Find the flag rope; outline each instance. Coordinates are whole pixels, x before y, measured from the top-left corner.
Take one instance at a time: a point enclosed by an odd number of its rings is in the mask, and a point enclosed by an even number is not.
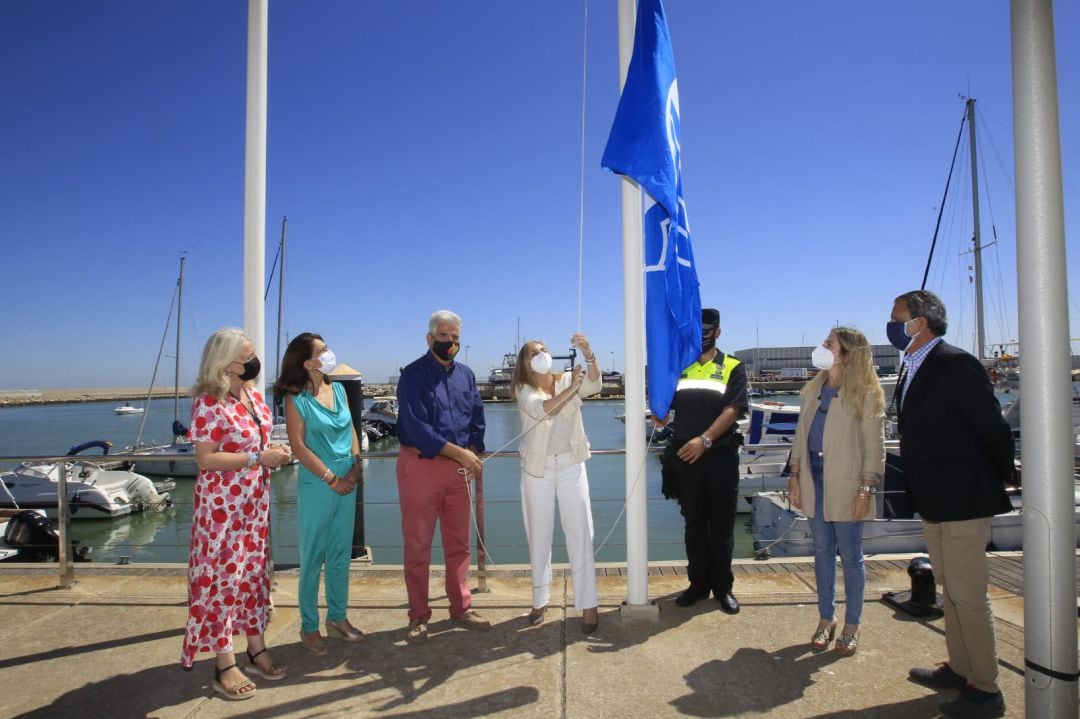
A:
[[[586,121],[587,54],[588,14],[588,0],[584,0],[583,35],[581,117],[580,155],[579,194],[579,256],[578,279],[577,329],[580,334],[582,330],[583,280],[584,211],[585,177]]]

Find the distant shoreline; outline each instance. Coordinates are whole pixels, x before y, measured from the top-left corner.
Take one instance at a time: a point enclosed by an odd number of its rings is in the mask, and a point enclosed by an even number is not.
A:
[[[0,390],[0,408],[8,407],[79,403],[110,402],[124,401],[131,402],[145,401],[148,394],[147,388],[83,388],[35,390],[37,389]],[[386,384],[364,384],[363,389],[365,397],[370,397],[394,394],[394,386]],[[152,392],[151,399],[165,399],[174,397],[174,388],[157,388]],[[179,391],[180,398],[191,398],[191,387],[182,387]]]
[[[148,389],[137,388],[84,388],[40,390],[36,389],[0,390],[0,408],[11,407],[80,403],[124,402],[140,402],[146,400]],[[486,383],[482,383],[481,392],[484,401],[501,402],[509,401],[509,384],[500,385],[498,390]],[[362,391],[366,398],[396,395],[396,384],[365,384]],[[591,400],[608,399],[623,399],[621,384],[618,388],[605,386],[604,392],[585,399]],[[175,391],[171,388],[154,389],[151,399],[167,399],[173,397]],[[191,398],[191,387],[181,387],[179,393],[181,398]]]

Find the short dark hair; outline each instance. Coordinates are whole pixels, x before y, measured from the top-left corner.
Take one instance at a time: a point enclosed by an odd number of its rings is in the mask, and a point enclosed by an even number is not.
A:
[[[948,326],[946,309],[941,299],[932,292],[924,290],[915,290],[903,294],[896,298],[895,302],[904,301],[912,319],[921,317],[926,319],[930,330],[935,336],[944,336]]]

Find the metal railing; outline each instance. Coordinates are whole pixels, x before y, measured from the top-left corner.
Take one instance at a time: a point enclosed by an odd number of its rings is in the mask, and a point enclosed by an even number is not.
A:
[[[57,517],[55,529],[59,535],[57,553],[59,572],[58,587],[67,589],[75,585],[74,556],[71,539],[71,512],[68,488],[68,480],[72,465],[127,465],[137,462],[176,462],[177,456],[157,456],[138,453],[116,453],[102,456],[43,456],[39,455],[21,456],[0,456],[0,464],[55,465],[57,469]],[[477,542],[476,546],[478,591],[487,591],[487,578],[488,560],[485,541],[483,473],[474,480],[474,497],[476,517]],[[787,443],[764,443],[742,446],[744,451],[762,452],[773,450],[790,450],[791,445]],[[399,451],[361,452],[360,459],[397,459]],[[501,451],[482,454],[483,459],[519,458],[517,451]],[[594,456],[626,455],[625,449],[595,449],[590,452]],[[650,449],[650,454],[658,454],[664,450],[664,446],[655,446]],[[194,461],[194,457],[184,457],[184,461]]]

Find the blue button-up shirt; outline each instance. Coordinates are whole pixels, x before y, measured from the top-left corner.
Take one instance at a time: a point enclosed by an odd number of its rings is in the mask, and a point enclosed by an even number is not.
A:
[[[936,337],[914,352],[903,355],[902,360],[905,366],[904,379],[903,385],[900,389],[900,398],[902,403],[908,387],[910,387],[916,373],[925,359],[933,348],[942,341],[942,337]]]
[[[469,367],[455,362],[445,368],[430,351],[423,356],[405,367],[400,376],[397,388],[398,409],[397,436],[401,444],[417,448],[422,458],[430,459],[436,457],[448,442],[463,447],[470,447],[483,452],[485,425],[482,402],[477,388],[474,374]]]

